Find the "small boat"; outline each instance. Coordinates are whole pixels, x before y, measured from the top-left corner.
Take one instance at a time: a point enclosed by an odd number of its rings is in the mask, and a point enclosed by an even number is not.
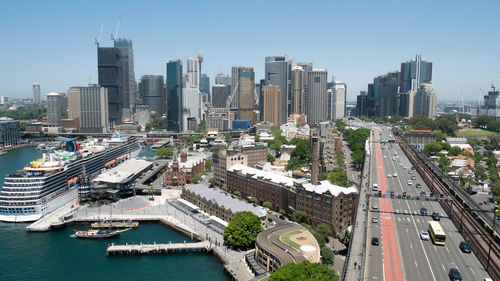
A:
[[[50,224],[50,229],[53,230],[59,230],[65,228],[66,224],[64,220],[61,220]]]
[[[114,221],[104,220],[106,221],[96,222],[91,224],[92,229],[93,228],[101,228],[99,229],[106,228],[137,228],[139,224],[137,221],[130,221],[132,220],[124,221]]]
[[[5,150],[0,150],[0,156],[7,154],[7,151]]]
[[[121,231],[116,231],[105,229],[101,229],[97,230],[77,231],[75,234],[76,237],[81,238],[91,239],[110,238],[115,237],[119,235]]]

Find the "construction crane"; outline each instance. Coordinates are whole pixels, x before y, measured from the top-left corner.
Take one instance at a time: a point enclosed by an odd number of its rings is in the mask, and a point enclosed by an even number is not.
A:
[[[121,15],[122,17],[121,13],[120,15],[117,22],[114,34],[111,34],[111,38],[115,43],[118,38],[118,33],[120,25],[121,19]]]
[[[239,82],[238,80],[231,94],[228,98],[227,102],[226,107],[228,110],[229,112],[231,104],[231,103],[238,88]]]
[[[97,37],[95,39],[95,43],[97,46],[98,48],[99,46],[102,34],[104,21],[102,21],[100,27]]]

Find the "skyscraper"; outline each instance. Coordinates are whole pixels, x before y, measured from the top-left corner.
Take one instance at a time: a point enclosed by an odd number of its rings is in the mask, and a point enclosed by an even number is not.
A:
[[[305,72],[302,67],[298,66],[292,67],[291,78],[291,113],[305,113],[305,81],[306,79]]]
[[[188,110],[189,112],[188,116],[191,117],[196,118],[197,122],[201,117],[201,97],[200,93],[199,88],[193,86],[189,86],[184,88],[183,89],[183,100],[184,110]]]
[[[346,83],[335,81],[334,83],[333,81],[332,92],[332,120],[342,119],[345,115],[346,99],[347,87]]]
[[[356,109],[356,116],[369,116],[368,113],[368,108],[367,104],[368,102],[368,96],[366,91],[360,91],[360,95],[357,96]]]
[[[148,105],[150,110],[154,115],[159,116],[163,115],[166,111],[165,112],[166,100],[164,90],[164,77],[161,75],[143,75],[140,80],[139,87],[140,95],[143,100],[143,105]]]
[[[107,89],[99,86],[92,86],[90,87],[73,87],[68,90],[69,116],[70,119],[78,118],[79,122],[80,132],[89,133],[107,133],[109,128],[108,105]]]
[[[239,70],[242,66],[233,66],[231,70],[231,76],[230,91],[229,96],[232,96],[230,107],[233,110],[237,110],[238,106],[239,98],[239,91],[238,87],[239,75]]]
[[[306,111],[307,118],[310,123],[326,121],[328,119],[327,116],[328,111],[327,104],[327,69],[314,69],[308,73],[307,82],[308,87],[307,96],[306,100],[308,101]]]
[[[428,62],[422,59],[420,55],[416,55],[415,60],[406,61],[408,62],[401,63],[401,69],[400,92],[404,93],[411,90],[417,91],[419,87],[420,83],[432,83],[432,62]]]
[[[221,84],[217,84],[212,86],[212,103],[213,107],[218,108],[226,108],[228,96],[228,86],[226,85]]]
[[[200,92],[208,94],[210,94],[210,79],[207,74],[203,74],[201,75],[200,88]]]
[[[237,90],[238,92],[238,120],[250,120],[254,121],[253,109],[254,105],[254,98],[255,76],[253,68],[249,67],[238,67],[238,77],[239,77]]]
[[[263,121],[272,123],[276,126],[280,126],[281,122],[281,113],[282,109],[281,104],[281,88],[276,85],[267,85],[263,87],[263,98],[264,96],[263,105]]]
[[[404,93],[400,93],[399,96],[399,115],[403,116],[404,117],[412,118],[414,115],[414,103],[415,99],[416,91],[411,90]]]
[[[229,85],[229,76],[222,73],[218,73],[215,77],[215,84],[218,85]]]
[[[308,104],[308,99],[307,101],[308,93],[308,73],[313,70],[313,64],[310,62],[300,62],[296,65],[302,68],[304,72],[304,114],[306,110],[307,112]]]
[[[492,85],[491,89],[488,93],[488,94],[484,96],[484,108],[487,109],[497,109],[498,107],[498,105],[497,100],[500,92]]]
[[[183,120],[183,112],[182,83],[182,60],[172,60],[167,63],[167,128],[169,131],[180,132],[184,126],[182,126]]]
[[[33,83],[32,87],[33,103],[37,105],[41,104],[41,100],[40,85],[37,83]]]
[[[270,56],[265,58],[265,75],[266,85],[278,85],[281,89],[281,106],[282,108],[280,122],[286,122],[288,115],[291,110],[290,105],[290,89],[291,71],[291,67],[293,63],[293,60],[287,56]]]
[[[414,116],[423,116],[429,118],[434,118],[436,110],[436,95],[431,83],[420,83],[419,87],[414,99]]]
[[[199,81],[200,77],[199,72],[199,63],[198,59],[194,58],[188,58],[187,61],[187,67],[186,71],[187,77],[187,83],[191,86],[199,87],[200,86]]]
[[[399,114],[398,105],[399,81],[399,72],[398,71],[392,72],[374,78],[373,88],[376,105],[376,116],[388,116],[395,115]]]
[[[47,95],[47,124],[51,127],[60,127],[61,125],[61,120],[63,97],[58,93],[50,93],[48,94]]]
[[[121,55],[120,61],[122,70],[123,80],[123,85],[122,89],[124,98],[124,102],[122,110],[122,119],[132,119],[133,108],[135,101],[136,85],[135,81],[134,62],[134,54],[132,46],[132,41],[128,39],[121,38],[114,41],[114,47],[120,49]]]

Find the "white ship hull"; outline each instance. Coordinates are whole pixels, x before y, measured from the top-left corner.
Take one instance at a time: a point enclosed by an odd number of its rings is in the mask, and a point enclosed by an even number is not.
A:
[[[51,213],[64,205],[72,200],[77,198],[78,194],[78,189],[76,186],[44,203],[37,205],[28,206],[20,207],[18,208],[34,207],[36,212],[24,215],[17,213],[12,213],[12,214],[0,212],[0,221],[9,222],[31,222],[36,221],[45,216]]]

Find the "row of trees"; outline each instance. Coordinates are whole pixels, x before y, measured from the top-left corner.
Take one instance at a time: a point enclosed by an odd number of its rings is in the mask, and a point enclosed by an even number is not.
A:
[[[490,131],[500,133],[500,121],[496,120],[489,116],[484,115],[480,115],[482,116],[478,116],[473,122],[473,125],[478,128],[481,128]]]
[[[364,160],[365,144],[366,140],[370,134],[370,130],[362,128],[356,130],[348,129],[344,130],[343,135],[344,139],[347,141],[352,152],[351,157],[352,161],[358,165],[358,166],[362,164]]]

